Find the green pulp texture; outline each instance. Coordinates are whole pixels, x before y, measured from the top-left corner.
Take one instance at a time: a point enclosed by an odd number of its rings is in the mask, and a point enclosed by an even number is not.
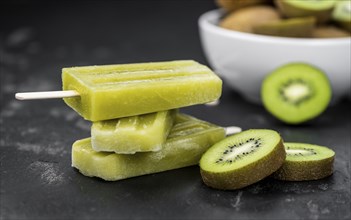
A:
[[[333,173],[333,165],[334,161],[335,153],[334,151],[326,147],[316,145],[301,143],[284,143],[286,152],[286,159],[283,164],[271,177],[282,180],[291,181],[298,181],[315,180],[323,178],[329,176]]]
[[[136,152],[155,151],[160,151],[173,125],[173,123],[177,110],[169,110],[141,115],[103,121],[94,122],[91,129],[91,134],[92,148],[96,151],[114,152],[124,154],[132,154]]]
[[[276,4],[280,10],[283,15],[287,17],[301,17],[312,16],[316,17],[317,21],[317,23],[324,23],[328,21],[330,17],[335,4],[338,1],[334,0],[321,0],[317,1],[297,0],[275,0]]]
[[[351,32],[351,1],[349,0],[347,1],[341,1],[337,3],[332,13],[332,19],[335,21],[342,27],[350,32]]]
[[[301,143],[284,143],[286,152],[287,152],[286,161],[294,162],[303,161],[317,161],[334,157],[335,153],[334,151],[326,147],[316,145]]]
[[[72,166],[77,168],[83,174],[87,176],[92,176],[99,177],[105,180],[111,181],[124,179],[132,177],[174,169],[198,164],[201,156],[208,148],[225,137],[225,129],[189,116],[180,114],[176,116],[176,122],[171,131],[164,146],[160,151],[154,152],[141,152],[133,154],[120,154],[94,151],[91,146],[91,138],[76,141],[72,147]]]
[[[175,61],[133,64],[110,65],[64,68],[62,69],[63,90],[76,90],[80,95],[79,97],[63,98],[66,103],[86,119],[92,121],[99,121],[125,117],[149,113],[167,110],[214,101],[220,97],[222,89],[222,80],[207,67],[191,60],[184,61]]]
[[[327,107],[330,101],[332,93],[331,87],[328,79],[322,71],[310,65],[302,63],[292,63],[283,66],[277,69],[267,76],[262,83],[261,94],[263,103],[266,109],[273,115],[282,121],[291,124],[298,124],[314,118],[321,114]]]
[[[280,135],[277,132],[269,130],[264,130],[252,129],[236,134],[225,139],[217,143],[212,147],[203,155],[201,159],[200,164],[201,169],[205,171],[218,173],[221,172],[232,172],[230,171],[241,169],[250,164],[257,162],[261,158],[263,158],[274,150],[279,143],[281,139]]]
[[[202,157],[200,161],[200,170],[202,178],[205,184],[216,189],[230,190],[242,188],[259,181],[275,172],[283,163],[285,159],[285,152],[282,139],[276,131],[264,129],[253,129],[238,133],[228,137],[212,146]]]
[[[316,10],[323,10],[333,8],[333,7],[337,1],[333,0],[319,0],[315,1],[307,0],[279,0],[281,1],[285,4],[303,9]]]

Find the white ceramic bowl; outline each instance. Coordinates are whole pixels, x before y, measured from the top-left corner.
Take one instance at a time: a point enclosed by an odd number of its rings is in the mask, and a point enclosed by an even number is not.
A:
[[[258,35],[229,30],[219,27],[217,24],[223,13],[221,10],[213,10],[202,15],[199,20],[200,35],[204,51],[209,63],[216,73],[222,77],[230,87],[236,90],[249,100],[257,103],[261,103],[260,94],[261,83],[266,74],[283,65],[292,62],[303,62],[311,64],[321,69],[326,73],[330,80],[333,91],[333,103],[343,96],[350,94],[351,82],[351,54],[351,38],[317,39],[307,39],[276,37]]]

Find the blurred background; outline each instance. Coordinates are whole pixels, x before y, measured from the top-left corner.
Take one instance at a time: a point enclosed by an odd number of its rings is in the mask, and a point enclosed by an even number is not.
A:
[[[61,90],[61,68],[73,66],[192,59],[204,64],[208,64],[201,47],[197,23],[200,15],[217,7],[212,0],[146,0],[88,1],[23,1],[13,0],[0,2],[0,100],[1,200],[0,219],[16,219],[77,218],[81,219],[102,218],[159,218],[244,219],[299,219],[303,218],[320,219],[326,218],[345,219],[350,217],[350,109],[349,101],[343,100],[314,121],[298,126],[289,126],[278,121],[268,114],[262,106],[249,103],[225,84],[220,105],[215,107],[199,106],[189,107],[181,110],[196,117],[224,126],[236,125],[244,129],[257,128],[268,128],[278,130],[286,141],[307,142],[329,146],[337,152],[334,176],[316,182],[288,183],[267,179],[244,190],[228,192],[213,190],[203,185],[197,166],[110,183],[85,177],[71,167],[70,149],[75,140],[90,136],[90,123],[82,119],[61,100],[17,101],[13,98],[16,92],[55,90]]]

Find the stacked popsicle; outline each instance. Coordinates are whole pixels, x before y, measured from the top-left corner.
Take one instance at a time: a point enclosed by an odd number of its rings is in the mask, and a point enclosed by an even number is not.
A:
[[[210,102],[218,99],[221,95],[222,81],[209,68],[194,61],[193,60],[132,64],[64,68],[62,73],[63,85],[63,90],[75,90],[79,95],[64,99],[66,103],[86,119],[92,121],[91,138],[76,141],[72,148],[72,166],[77,168],[80,172],[87,176],[95,176],[107,180],[116,180],[188,166],[197,164],[202,154],[211,146],[225,137],[225,129],[190,116],[179,113],[177,109],[182,107]]]

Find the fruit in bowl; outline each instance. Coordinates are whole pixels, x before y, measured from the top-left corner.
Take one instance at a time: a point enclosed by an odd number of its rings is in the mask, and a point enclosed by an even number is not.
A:
[[[228,11],[222,9],[218,9],[204,13],[199,19],[199,27],[202,46],[208,61],[212,68],[224,79],[226,84],[243,95],[247,99],[256,103],[262,103],[260,94],[262,82],[266,75],[267,75],[279,67],[289,63],[298,62],[306,63],[315,66],[324,72],[327,76],[330,82],[333,96],[331,102],[334,103],[342,97],[349,94],[351,86],[351,73],[350,63],[351,57],[350,53],[351,41],[346,29],[340,29],[331,23],[327,23],[313,27],[311,34],[322,38],[305,38],[270,36],[224,28],[220,26],[223,21],[228,16]],[[237,13],[241,10],[247,10],[251,7],[263,7],[259,5],[257,6],[247,6],[229,13]],[[345,36],[338,38],[331,38],[327,35],[341,35]],[[271,22],[283,21],[287,21],[284,17]],[[280,24],[276,26],[284,26]]]
[[[217,4],[226,12],[219,22],[221,27],[231,30],[257,34],[286,37],[292,37],[309,38],[318,37],[319,35],[314,34],[315,29],[326,25],[334,27],[335,30],[338,24],[344,30],[343,34],[332,34],[328,31],[323,32],[322,36],[331,38],[342,37],[349,37],[351,29],[351,1],[343,1],[339,2],[331,0],[309,1],[283,0],[275,0],[273,5],[266,0],[217,0]],[[320,34],[320,29],[316,32]]]

